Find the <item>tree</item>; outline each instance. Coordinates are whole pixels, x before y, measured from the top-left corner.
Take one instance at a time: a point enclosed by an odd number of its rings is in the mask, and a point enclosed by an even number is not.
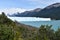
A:
[[[60,40],[60,28],[58,28],[58,29],[55,33],[55,40]]]
[[[41,25],[38,31],[36,39],[37,38],[39,40],[53,40],[54,38],[54,32],[51,28],[52,26],[45,25]]]

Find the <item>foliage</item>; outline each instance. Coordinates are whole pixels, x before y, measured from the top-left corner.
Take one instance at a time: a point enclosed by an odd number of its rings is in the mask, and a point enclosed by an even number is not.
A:
[[[50,25],[41,25],[40,28],[35,28],[28,26],[26,26],[26,25],[15,22],[14,22],[8,18],[7,19],[7,15],[6,17],[3,11],[2,14],[0,16],[0,40],[60,40],[60,28],[57,29],[59,30],[54,31],[56,30],[52,29],[52,25],[48,26]]]

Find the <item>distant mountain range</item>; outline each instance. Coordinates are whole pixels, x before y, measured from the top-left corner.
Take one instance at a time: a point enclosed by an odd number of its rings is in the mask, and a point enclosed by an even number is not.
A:
[[[12,15],[8,15],[11,17],[16,17],[14,16],[19,17],[33,17],[31,16],[35,17],[32,15],[34,15],[40,11],[42,10],[39,8],[32,10],[23,12],[21,13],[18,12]]]
[[[9,15],[11,17],[38,17],[47,18],[56,19],[56,20],[60,19],[60,3],[55,3],[53,4],[48,6],[43,9],[39,8],[29,11],[24,11],[26,12],[20,13],[18,12],[17,14]]]

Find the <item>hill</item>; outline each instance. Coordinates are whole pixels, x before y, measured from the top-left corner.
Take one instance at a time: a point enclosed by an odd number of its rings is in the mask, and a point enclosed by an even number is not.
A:
[[[31,38],[35,36],[31,34],[33,33],[34,34],[36,33],[34,32],[38,29],[37,28],[27,25],[16,22],[17,21],[14,22],[8,18],[7,19],[7,15],[6,17],[3,11],[2,14],[0,16],[0,40],[26,40],[33,39]]]
[[[12,15],[8,15],[8,16],[13,17],[30,17],[34,15],[40,11],[41,11],[41,8],[36,8],[36,9],[28,11],[23,12],[21,13],[17,12],[17,13]]]
[[[11,20],[8,18],[7,19],[7,15],[6,17],[3,11],[2,14],[0,16],[0,40],[60,40],[60,28],[59,28],[56,30],[55,30],[51,28],[52,26],[53,25],[47,26],[49,25],[41,25],[40,28],[36,28],[28,25],[22,24],[16,21],[15,22]]]
[[[59,20],[60,20],[60,3],[57,3],[53,4],[45,8],[39,12],[35,15],[33,16],[37,17],[41,17],[54,19]]]

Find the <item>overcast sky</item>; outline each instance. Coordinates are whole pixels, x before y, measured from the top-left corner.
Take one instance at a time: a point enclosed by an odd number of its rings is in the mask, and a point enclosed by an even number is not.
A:
[[[27,10],[38,8],[43,8],[54,3],[56,3],[60,2],[60,0],[0,0],[0,11],[4,11],[7,12],[7,10],[9,14],[9,12],[13,12],[20,11],[21,12]],[[11,10],[12,10],[13,11],[11,11]],[[21,10],[22,10],[23,11],[21,11]]]

